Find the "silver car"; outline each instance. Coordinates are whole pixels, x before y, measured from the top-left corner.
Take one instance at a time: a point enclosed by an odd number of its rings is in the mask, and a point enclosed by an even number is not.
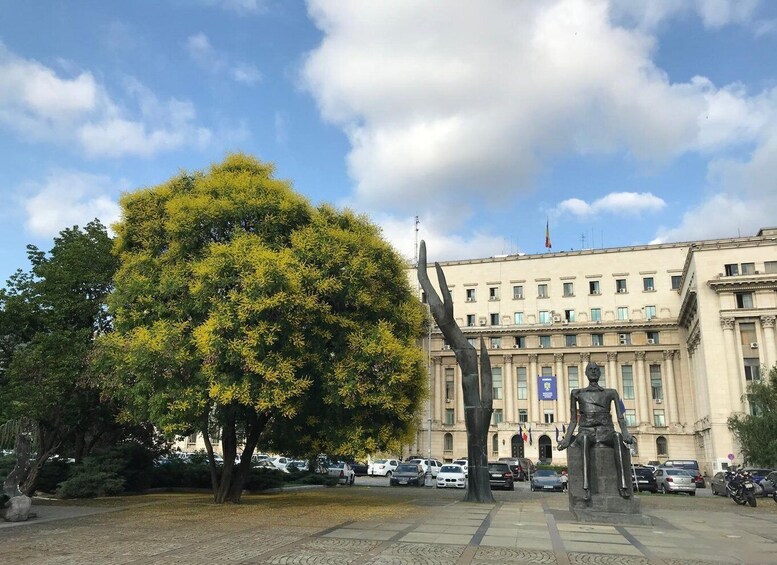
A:
[[[696,496],[696,484],[692,475],[684,470],[676,468],[658,468],[655,473],[658,491],[663,494],[681,492],[686,492],[691,496]]]

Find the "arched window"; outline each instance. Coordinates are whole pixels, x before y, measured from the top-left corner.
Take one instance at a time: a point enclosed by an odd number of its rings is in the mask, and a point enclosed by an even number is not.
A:
[[[543,435],[538,439],[539,451],[539,455],[540,459],[543,463],[550,464],[552,460],[553,453],[551,439],[547,435]]]
[[[498,436],[499,435],[495,434],[492,437],[492,451],[494,454],[498,453],[499,446],[498,441]]]
[[[656,448],[658,456],[668,456],[668,448],[667,439],[663,436],[659,436],[656,440]]]
[[[446,433],[444,436],[444,451],[453,451],[453,437],[451,433]]]

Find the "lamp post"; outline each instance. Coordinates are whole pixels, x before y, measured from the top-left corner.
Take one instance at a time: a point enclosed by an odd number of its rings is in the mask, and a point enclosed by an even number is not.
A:
[[[427,354],[428,388],[428,457],[425,481],[426,486],[433,486],[432,474],[431,470],[432,446],[432,381],[433,376],[432,372],[431,355],[431,342],[433,318],[431,314],[431,309],[427,303],[428,319]]]

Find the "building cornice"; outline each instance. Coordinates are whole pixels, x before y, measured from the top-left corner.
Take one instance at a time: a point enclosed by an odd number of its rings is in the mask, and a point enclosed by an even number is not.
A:
[[[777,290],[777,273],[758,273],[760,274],[727,276],[723,274],[719,274],[714,278],[707,281],[707,286],[717,293],[739,291]]]

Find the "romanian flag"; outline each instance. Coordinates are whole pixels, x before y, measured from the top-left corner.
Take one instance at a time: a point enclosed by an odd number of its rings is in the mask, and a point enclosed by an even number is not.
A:
[[[530,427],[528,433],[529,445],[531,445],[533,444],[532,435],[532,431]]]
[[[547,219],[546,222],[545,242],[545,246],[547,249],[551,249],[552,247],[549,231],[549,223]]]

